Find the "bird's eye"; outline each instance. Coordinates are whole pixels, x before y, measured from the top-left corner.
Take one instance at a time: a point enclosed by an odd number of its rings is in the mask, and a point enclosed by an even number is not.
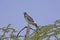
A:
[[[25,11],[24,14],[27,14]]]

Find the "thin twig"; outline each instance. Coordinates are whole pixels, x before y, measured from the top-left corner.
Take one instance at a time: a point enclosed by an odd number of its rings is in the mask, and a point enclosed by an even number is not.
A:
[[[11,24],[8,24],[7,28],[10,27]]]
[[[30,27],[31,30],[35,31],[36,30]]]
[[[20,33],[22,31],[26,28],[28,27],[25,27],[21,29],[17,35],[17,38]]]

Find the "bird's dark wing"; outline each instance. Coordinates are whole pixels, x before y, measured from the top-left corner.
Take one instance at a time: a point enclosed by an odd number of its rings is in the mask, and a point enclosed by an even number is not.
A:
[[[29,21],[32,22],[33,22],[35,21],[31,18],[33,17],[30,17],[25,11],[24,16],[24,18]]]

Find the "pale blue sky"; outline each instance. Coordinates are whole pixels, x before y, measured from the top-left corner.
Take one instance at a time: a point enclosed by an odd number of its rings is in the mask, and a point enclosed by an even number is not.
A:
[[[7,26],[10,22],[12,25],[13,26],[18,29],[20,29],[24,27],[26,24],[27,26],[27,24],[23,16],[23,13],[26,11],[36,22],[40,25],[45,25],[54,23],[54,21],[60,18],[60,0],[0,0],[0,26]],[[17,27],[18,26],[20,27]]]

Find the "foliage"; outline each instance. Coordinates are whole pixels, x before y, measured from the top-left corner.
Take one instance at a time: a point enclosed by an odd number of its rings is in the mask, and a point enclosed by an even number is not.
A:
[[[45,40],[49,40],[51,36],[53,36],[58,40],[60,40],[60,38],[57,37],[58,34],[60,34],[60,20],[56,20],[54,24],[47,25],[43,26],[37,30],[32,33],[29,39],[32,40],[41,40],[45,38],[48,38]],[[34,35],[33,36],[33,34],[34,34]]]
[[[56,36],[60,34],[60,20],[57,20],[53,23],[55,24],[51,24],[40,27],[42,28],[36,29],[30,34],[27,34],[30,36],[25,40],[29,39],[27,40],[41,40],[46,38],[46,40],[50,40],[50,37],[53,36],[58,40],[60,40],[60,38],[59,38]],[[0,40],[20,40],[21,36],[17,36],[16,34],[13,34],[17,32],[17,30],[15,29],[10,27],[11,24],[10,24],[6,27],[4,27],[0,28],[0,31],[2,31],[0,35]],[[27,35],[24,35],[24,39],[25,37]],[[25,28],[27,28],[26,26]],[[32,29],[31,27],[30,29]]]
[[[16,37],[17,36],[12,33],[18,32],[13,28],[10,28],[10,24],[11,25],[10,23],[7,27],[0,28],[0,31],[2,31],[1,35],[2,34],[1,36],[0,34],[0,40],[10,40],[8,39],[13,40],[18,40],[18,38]]]

